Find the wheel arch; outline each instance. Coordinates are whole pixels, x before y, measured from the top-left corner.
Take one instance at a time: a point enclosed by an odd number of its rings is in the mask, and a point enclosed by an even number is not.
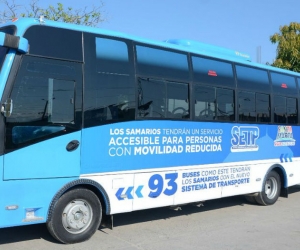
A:
[[[106,215],[110,214],[111,209],[109,197],[108,196],[102,185],[92,180],[88,179],[79,179],[68,183],[61,188],[54,196],[50,203],[50,204],[47,215],[47,220],[48,222],[50,218],[55,207],[56,203],[61,196],[67,192],[73,189],[78,188],[84,188],[89,190],[96,194],[96,195],[99,199],[102,206],[104,206],[103,208],[104,212]]]

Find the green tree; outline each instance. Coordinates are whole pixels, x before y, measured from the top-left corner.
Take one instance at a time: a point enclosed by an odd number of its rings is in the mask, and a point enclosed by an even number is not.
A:
[[[86,7],[79,9],[75,9],[71,7],[66,7],[66,9],[62,3],[57,3],[57,6],[53,6],[51,5],[46,8],[42,8],[39,4],[39,0],[33,0],[28,4],[23,4],[24,0],[22,4],[17,3],[16,0],[0,0],[0,2],[4,7],[4,9],[0,11],[0,22],[6,22],[14,18],[23,17],[30,17],[37,18],[43,16],[49,20],[59,21],[71,23],[79,24],[96,27],[99,23],[104,21],[103,16],[100,11],[103,7],[103,3],[101,1],[99,6],[94,6],[90,8]]]
[[[275,34],[270,37],[271,42],[277,45],[277,53],[276,58],[272,65],[273,66],[286,69],[293,71],[300,72],[300,23],[292,22],[288,25],[280,26],[280,32]]]

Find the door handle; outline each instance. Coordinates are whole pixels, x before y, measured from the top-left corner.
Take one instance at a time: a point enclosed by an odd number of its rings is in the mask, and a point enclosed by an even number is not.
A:
[[[80,143],[78,140],[73,140],[67,144],[66,149],[69,153],[70,152],[73,151],[77,149]]]

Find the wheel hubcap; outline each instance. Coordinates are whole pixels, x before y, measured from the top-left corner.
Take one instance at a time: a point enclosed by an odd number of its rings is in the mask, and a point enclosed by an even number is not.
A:
[[[273,199],[276,195],[277,194],[278,186],[276,179],[274,177],[270,177],[266,182],[265,187],[265,193],[269,199]]]
[[[74,200],[68,204],[63,211],[62,216],[62,222],[65,229],[69,232],[73,234],[77,234],[82,232],[88,228],[92,220],[93,216],[92,209],[90,205],[84,200]]]

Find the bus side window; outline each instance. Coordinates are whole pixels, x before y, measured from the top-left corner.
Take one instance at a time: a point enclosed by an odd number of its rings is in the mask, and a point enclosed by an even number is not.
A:
[[[80,128],[81,114],[76,114],[76,105],[81,108],[81,94],[78,90],[79,101],[75,95],[76,81],[76,70],[77,64],[67,63],[66,62],[27,56],[25,56],[23,60],[19,71],[13,86],[10,97],[13,101],[13,108],[11,116],[6,118],[6,149],[10,149],[22,147],[27,145],[33,143],[76,130]],[[79,117],[78,122],[75,120]]]
[[[200,120],[216,120],[233,121],[235,120],[234,111],[234,91],[229,89],[220,88],[204,86],[199,85],[195,85],[195,100],[196,98],[195,107],[195,119]]]
[[[205,86],[195,85],[195,97],[196,101],[195,106],[195,118],[198,120],[214,120],[216,117],[216,107],[215,103],[216,101],[215,92],[215,88],[213,87],[209,87]]]
[[[133,63],[129,53],[128,45],[125,41],[102,37],[97,37],[96,35],[86,33],[84,34],[85,54],[85,87],[84,96],[85,94],[84,113],[84,127],[90,127],[110,123],[132,120],[135,120],[135,89],[134,82],[132,77],[133,73]]]
[[[298,123],[298,119],[297,104],[297,99],[295,98],[287,98],[287,119],[288,124],[296,124]]]
[[[167,116],[168,118],[179,119],[185,119],[190,117],[189,104],[189,99],[188,84],[184,83],[180,83],[167,81],[166,83],[167,85],[167,96],[166,98],[168,103],[167,104]]]
[[[164,112],[166,104],[165,102],[166,88],[165,83],[162,81],[155,80],[147,78],[139,78],[138,81],[139,102],[138,107],[139,113],[138,111],[138,116],[142,118],[144,117],[147,118],[153,117],[160,118],[164,118],[165,116],[165,112]]]
[[[188,84],[184,83],[180,83],[162,80],[158,80],[146,78],[138,78],[138,86],[139,99],[138,110],[139,108],[138,116],[142,118],[151,118],[149,117],[158,118],[183,119],[189,118],[190,112],[189,113],[188,90]]]
[[[277,123],[282,124],[286,124],[287,121],[286,116],[286,97],[280,96],[274,96],[274,122]]]
[[[234,91],[230,89],[218,88],[216,90],[217,114],[217,116],[216,120],[233,121],[235,120],[234,103]]]
[[[238,100],[239,108],[239,119],[240,121],[251,122],[255,122],[256,120],[255,100],[255,94],[254,92],[240,91],[239,92]]]
[[[286,123],[291,124],[297,124],[298,121],[297,102],[296,98],[290,98],[276,95],[274,98],[275,107],[274,108],[274,121],[275,123],[286,124]]]
[[[270,116],[270,96],[267,94],[256,93],[256,106],[257,122],[263,122],[261,123],[269,122],[271,121]]]

